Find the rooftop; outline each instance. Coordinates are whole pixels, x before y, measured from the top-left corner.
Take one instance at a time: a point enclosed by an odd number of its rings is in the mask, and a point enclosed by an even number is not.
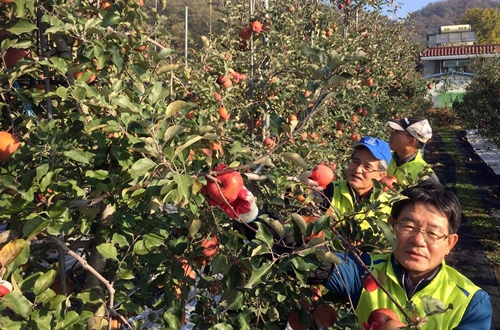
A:
[[[466,45],[456,46],[434,47],[428,47],[420,53],[420,57],[450,56],[465,55],[472,55],[491,54],[500,53],[500,44],[488,44],[486,45]]]

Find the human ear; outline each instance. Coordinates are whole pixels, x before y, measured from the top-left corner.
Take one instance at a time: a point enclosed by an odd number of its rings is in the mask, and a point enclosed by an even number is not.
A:
[[[458,235],[456,234],[450,234],[447,240],[446,253],[447,256],[449,253],[455,245],[457,243],[458,239]]]
[[[392,226],[394,226],[395,220],[392,216],[389,216],[387,220],[388,223]]]

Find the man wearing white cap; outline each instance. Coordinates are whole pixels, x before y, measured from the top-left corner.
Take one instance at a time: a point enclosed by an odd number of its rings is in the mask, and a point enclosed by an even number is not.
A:
[[[388,123],[391,129],[390,134],[389,145],[394,154],[387,170],[387,175],[395,176],[400,184],[407,183],[406,176],[409,175],[412,180],[417,180],[419,176],[425,171],[431,180],[439,182],[439,180],[433,171],[427,165],[420,151],[432,136],[432,129],[427,119],[420,117],[406,117],[402,119],[390,119]]]

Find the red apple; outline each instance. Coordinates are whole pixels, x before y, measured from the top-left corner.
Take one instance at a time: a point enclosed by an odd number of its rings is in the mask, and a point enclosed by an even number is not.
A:
[[[217,83],[221,85],[228,81],[229,81],[229,77],[228,77],[224,75],[219,75],[217,78]]]
[[[313,169],[309,178],[314,181],[318,183],[318,185],[322,187],[322,188],[326,188],[326,186],[334,180],[335,176],[333,170],[329,167],[325,165],[321,164],[317,165]]]
[[[374,81],[373,78],[369,77],[370,78],[366,78],[364,81],[364,85],[369,87],[373,86]]]
[[[219,203],[230,203],[236,200],[240,191],[244,185],[243,180],[241,176],[237,171],[232,170],[230,171],[218,174],[214,177],[220,182],[218,183],[207,177],[207,191],[211,199]],[[228,167],[228,166],[224,164],[219,164],[215,169],[215,171],[221,171]]]
[[[380,326],[391,320],[398,320],[399,322],[399,318],[397,314],[392,310],[388,308],[378,308],[370,313],[367,323],[370,325],[374,324],[372,323],[376,323]]]
[[[251,23],[251,29],[253,33],[260,33],[262,29],[262,25],[260,21],[257,20]]]
[[[378,288],[377,284],[374,279],[370,276],[367,276],[363,282],[363,286],[368,292],[372,292]]]
[[[4,280],[0,280],[0,297],[2,297],[11,292],[13,288],[12,284],[9,282]]]
[[[395,330],[408,327],[408,326],[399,320],[390,320],[383,324],[384,325],[379,326],[378,330]]]
[[[384,187],[383,190],[384,192],[388,190],[393,190],[394,188],[393,184],[398,182],[396,177],[388,175],[389,176],[385,176],[380,179],[379,182],[381,182]]]
[[[204,247],[203,254],[207,257],[211,257],[218,253],[218,240],[216,236],[212,236],[210,237],[202,240],[200,244]]]

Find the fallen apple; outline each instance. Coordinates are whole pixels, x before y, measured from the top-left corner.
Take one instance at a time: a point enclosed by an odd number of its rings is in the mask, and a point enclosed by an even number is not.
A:
[[[239,172],[233,170],[215,175],[215,177],[219,182],[214,181],[210,178],[207,178],[207,191],[211,199],[219,203],[230,203],[236,200],[240,191],[244,185],[243,180]],[[224,164],[221,164],[215,168],[215,171],[221,171],[228,167]]]

